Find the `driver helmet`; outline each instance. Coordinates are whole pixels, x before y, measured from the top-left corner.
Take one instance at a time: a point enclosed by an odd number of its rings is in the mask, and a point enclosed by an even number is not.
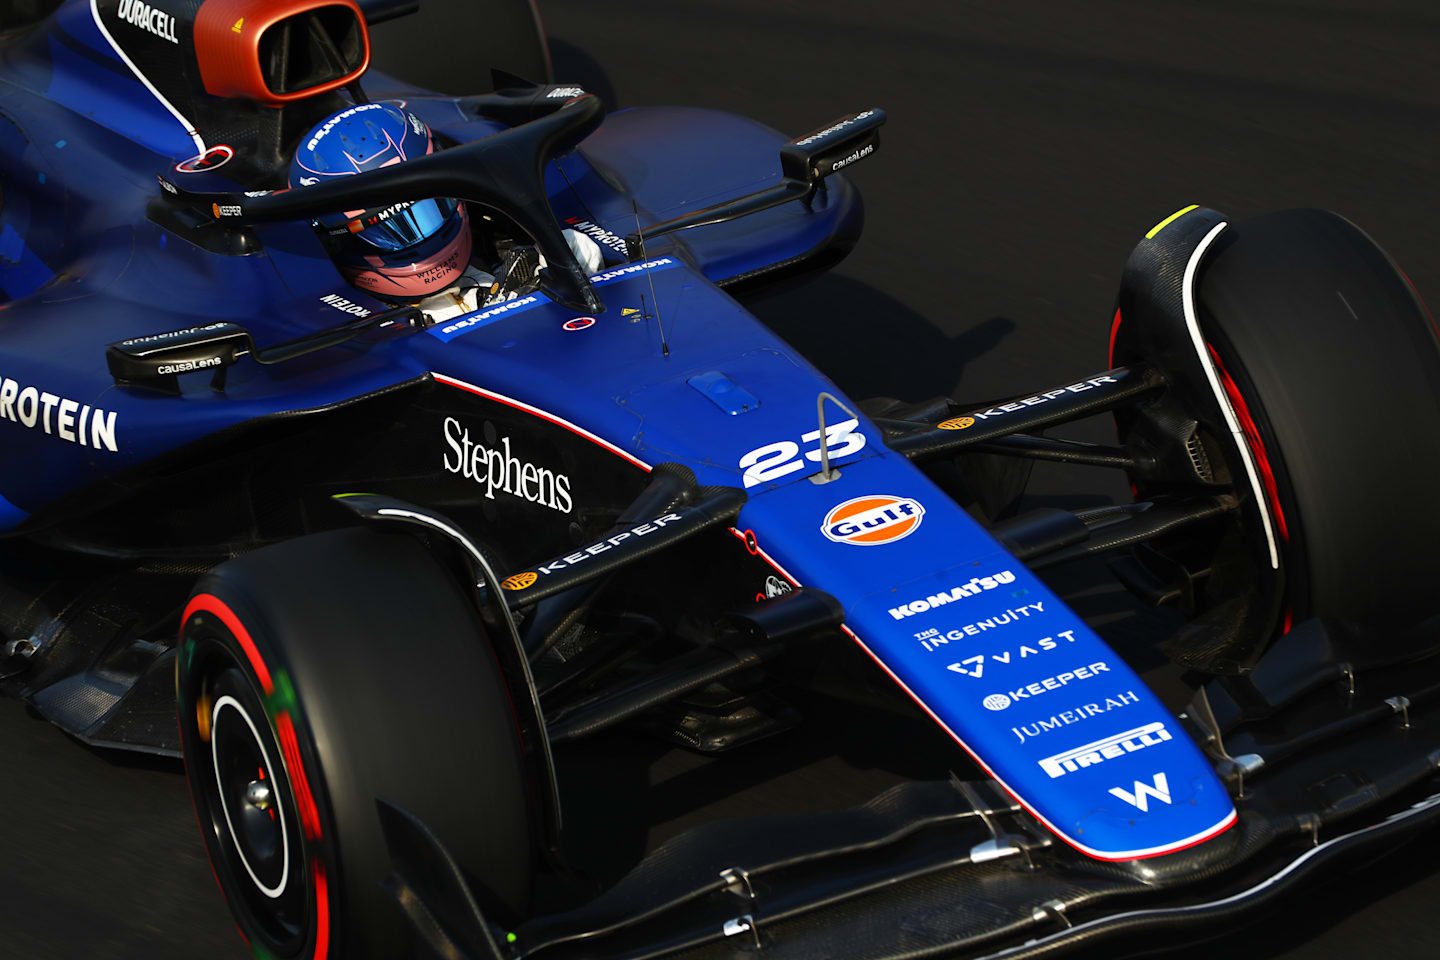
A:
[[[454,199],[427,199],[378,208],[344,211],[312,221],[340,272],[354,285],[382,297],[419,300],[456,284],[468,265],[473,245],[465,206]],[[298,188],[395,164],[435,150],[430,128],[412,113],[391,103],[371,102],[342,109],[315,126],[302,139],[290,169],[290,187]]]

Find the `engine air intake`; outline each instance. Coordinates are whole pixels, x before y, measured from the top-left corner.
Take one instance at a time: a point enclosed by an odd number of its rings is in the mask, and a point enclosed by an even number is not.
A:
[[[195,49],[206,91],[215,96],[245,98],[276,105],[321,94],[353,82],[366,70],[369,60],[368,31],[355,0],[211,0],[197,12],[195,24]]]

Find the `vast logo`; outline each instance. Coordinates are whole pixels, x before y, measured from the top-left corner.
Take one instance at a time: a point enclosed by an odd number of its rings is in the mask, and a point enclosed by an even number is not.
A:
[[[1132,753],[1169,741],[1173,738],[1163,723],[1157,721],[1039,760],[1038,765],[1053,779]]]
[[[870,495],[849,500],[831,508],[821,525],[822,534],[832,541],[857,545],[880,545],[895,542],[914,532],[921,523],[925,508],[915,499],[885,495]]]
[[[1040,638],[1032,644],[1021,644],[1017,650],[988,655],[990,660],[1008,665],[1014,659],[1021,660],[1059,648],[1061,644],[1057,637],[1068,643],[1074,643],[1074,631],[1067,630],[1058,632],[1055,636]],[[978,679],[982,677],[985,665],[986,655],[976,655],[946,666],[948,670]]]
[[[988,696],[982,702],[987,709],[998,711],[1008,708],[1013,702],[1027,699],[1060,689],[1069,683],[1078,680],[1090,679],[1110,670],[1106,662],[1097,662],[1085,666],[1081,666],[1005,692]]]
[[[928,611],[936,607],[978,594],[1015,581],[1013,572],[1006,570],[989,576],[973,578],[967,583],[963,583],[948,590],[889,609],[890,615],[896,620]]]
[[[497,491],[568,514],[573,505],[568,476],[520,460],[512,455],[510,437],[501,438],[500,447],[487,447],[471,441],[468,429],[453,417],[446,417],[443,428],[445,440],[451,451],[444,455],[443,465],[447,471],[460,474],[482,486],[487,499],[496,499]]]
[[[815,464],[823,462],[820,449],[808,450],[800,459],[800,444],[787,440],[767,444],[750,451],[740,458],[738,465],[743,472],[743,483],[746,488],[779,479],[802,469],[807,460]],[[857,418],[826,425],[826,449],[832,463],[863,450],[867,442],[863,433],[859,432]],[[817,429],[801,435],[802,444],[818,443],[821,432]]]
[[[1133,781],[1133,792],[1127,791],[1120,787],[1109,788],[1109,793],[1144,812],[1148,812],[1148,798],[1152,797],[1167,805],[1172,803],[1167,777],[1164,772],[1158,772],[1152,779],[1152,783],[1148,784],[1141,781]]]

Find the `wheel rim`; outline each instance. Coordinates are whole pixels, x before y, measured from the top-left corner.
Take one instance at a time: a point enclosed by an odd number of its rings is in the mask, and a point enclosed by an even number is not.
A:
[[[210,718],[212,761],[225,824],[242,864],[251,880],[264,896],[273,899],[283,896],[288,883],[291,865],[286,818],[277,808],[274,767],[254,722],[239,701],[227,694],[215,701]]]
[[[254,681],[227,646],[210,636],[193,639],[189,667],[182,681],[181,714],[192,792],[217,878],[246,935],[277,957],[300,956],[312,937],[315,921],[309,887],[313,882],[287,771]]]

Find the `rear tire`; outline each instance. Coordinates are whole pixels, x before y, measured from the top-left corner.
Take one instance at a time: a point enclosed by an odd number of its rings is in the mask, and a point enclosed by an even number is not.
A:
[[[445,569],[409,534],[350,529],[291,540],[223,564],[199,581],[183,619],[177,669],[178,714],[190,788],[216,877],[245,936],[277,958],[390,958],[409,954],[404,916],[379,885],[391,868],[374,801],[383,797],[423,819],[473,877],[482,908],[496,920],[511,921],[524,913],[530,893],[534,846],[519,734],[498,665],[473,606]]]
[[[1440,475],[1440,345],[1434,325],[1408,282],[1384,252],[1353,224],[1331,212],[1291,209],[1229,226],[1208,256],[1196,291],[1200,327],[1239,395],[1256,429],[1251,451],[1269,464],[1287,536],[1280,540],[1288,571],[1287,598],[1294,621],[1316,616],[1349,618],[1382,626],[1401,627],[1440,610],[1434,591],[1433,565],[1425,561],[1440,540],[1440,502],[1435,495],[1435,478]]]

